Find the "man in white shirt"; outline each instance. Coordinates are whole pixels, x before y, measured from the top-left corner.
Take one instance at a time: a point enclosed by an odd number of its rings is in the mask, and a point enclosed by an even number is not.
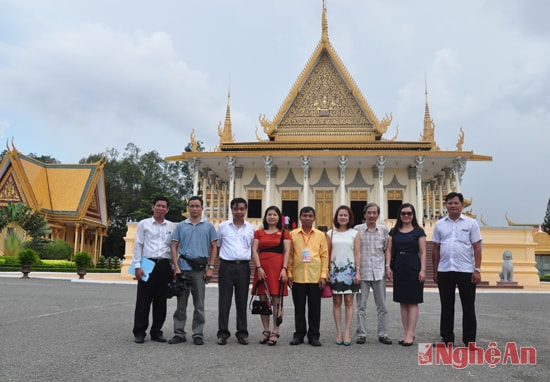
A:
[[[482,254],[481,243],[482,239],[479,227],[475,220],[462,214],[464,199],[461,193],[451,192],[445,198],[448,215],[437,222],[434,229],[432,240],[434,244],[433,251],[434,281],[438,284],[441,306],[441,313],[440,330],[441,340],[446,344],[455,342],[454,326],[455,288],[458,287],[463,313],[463,341],[466,346],[476,341],[477,324],[475,309],[475,302],[476,286],[481,280],[480,270]]]
[[[138,282],[133,331],[136,343],[140,344],[144,343],[147,328],[149,324],[149,316],[151,304],[153,308],[152,316],[153,320],[150,331],[151,339],[158,342],[168,342],[163,335],[162,328],[166,318],[167,308],[167,289],[173,275],[171,263],[171,241],[174,224],[164,218],[169,210],[169,200],[164,197],[156,197],[153,202],[153,217],[140,221],[137,228],[132,262],[135,269],[135,276]],[[147,281],[142,280],[144,273],[141,267],[142,258],[147,258],[156,264]]]
[[[217,245],[219,249],[218,254],[220,260],[218,274],[218,290],[219,294],[218,309],[218,322],[217,343],[224,346],[230,336],[229,325],[229,318],[233,293],[235,293],[235,300],[237,328],[236,336],[239,343],[243,345],[248,345],[247,314],[247,303],[250,280],[250,264],[252,243],[254,238],[254,227],[245,220],[247,212],[247,201],[243,198],[235,198],[230,203],[232,219],[222,222],[218,228],[218,240]]]

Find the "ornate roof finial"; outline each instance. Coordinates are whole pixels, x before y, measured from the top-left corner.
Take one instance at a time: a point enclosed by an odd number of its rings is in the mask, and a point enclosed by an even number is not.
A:
[[[421,140],[432,143],[432,148],[439,149],[435,143],[435,125],[432,119],[431,119],[428,102],[427,84],[427,80],[425,76],[425,106],[424,127],[423,132]]]
[[[218,128],[218,134],[220,137],[220,147],[224,143],[229,143],[234,142],[234,137],[232,131],[231,115],[230,106],[230,87],[229,85],[228,93],[228,97],[225,120],[223,126],[223,131],[221,128],[221,122],[219,123]]]
[[[326,7],[325,0],[323,0],[323,4],[322,21],[322,34],[321,41],[324,43],[328,41],[328,24],[326,14]]]

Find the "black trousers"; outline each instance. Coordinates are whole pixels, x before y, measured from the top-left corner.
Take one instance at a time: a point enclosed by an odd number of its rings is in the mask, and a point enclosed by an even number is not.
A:
[[[320,335],[321,301],[321,290],[318,283],[293,283],[292,290],[292,295],[295,313],[295,329],[294,338],[298,338],[302,339],[306,336],[310,339],[319,339]],[[308,307],[307,320],[308,325],[306,325],[306,302]]]
[[[133,332],[135,336],[145,336],[149,323],[149,317],[151,305],[153,309],[152,314],[152,323],[150,332],[151,336],[162,335],[162,327],[166,319],[167,307],[167,288],[169,283],[173,277],[173,272],[170,261],[163,261],[157,262],[147,282],[142,281],[138,281],[136,303],[134,317],[134,325]]]
[[[445,342],[454,342],[455,338],[454,329],[455,301],[455,289],[458,287],[463,313],[463,342],[467,344],[476,340],[477,323],[475,309],[476,284],[471,283],[472,273],[456,272],[438,272],[438,284],[441,306],[440,331],[441,338]]]
[[[248,261],[238,262],[225,261],[220,259],[220,263],[218,275],[218,289],[219,293],[218,306],[218,328],[217,337],[226,339],[230,337],[229,324],[229,318],[233,294],[233,290],[235,295],[236,321],[236,329],[237,327],[236,337],[241,338],[248,338],[247,321],[247,302],[249,293],[250,277],[250,267]]]

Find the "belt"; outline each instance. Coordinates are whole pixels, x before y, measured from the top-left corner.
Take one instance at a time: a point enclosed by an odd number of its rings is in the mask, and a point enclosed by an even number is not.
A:
[[[247,264],[251,261],[249,260],[227,260],[220,258],[221,261],[224,262],[238,264]]]
[[[172,261],[170,259],[162,258],[148,258],[148,260],[150,260],[158,264],[159,263],[168,262]]]

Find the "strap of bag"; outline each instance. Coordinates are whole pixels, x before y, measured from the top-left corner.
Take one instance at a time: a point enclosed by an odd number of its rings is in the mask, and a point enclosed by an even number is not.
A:
[[[278,293],[279,297],[278,308],[278,314],[281,315],[282,315],[283,302],[284,284],[285,284],[281,279],[279,282],[279,289]]]
[[[282,230],[282,231],[280,243],[275,247],[272,247],[259,250],[259,253],[266,252],[274,252],[283,254],[284,252],[284,237],[285,229]]]

